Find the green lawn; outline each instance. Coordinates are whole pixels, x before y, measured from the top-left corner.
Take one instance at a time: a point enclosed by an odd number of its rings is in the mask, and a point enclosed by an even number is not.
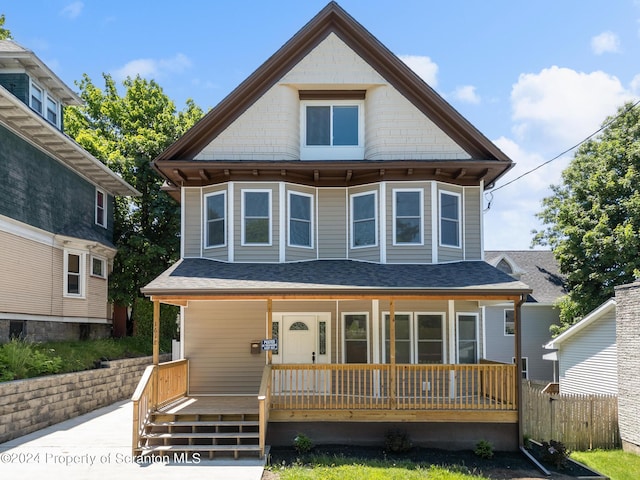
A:
[[[488,480],[486,477],[470,474],[469,469],[463,466],[459,467],[441,467],[432,465],[428,466],[421,465],[408,461],[376,460],[359,460],[342,457],[331,457],[319,456],[308,464],[292,464],[281,467],[277,466],[270,467],[271,471],[279,475],[280,480],[420,480],[424,479],[435,480]]]
[[[640,456],[620,450],[596,450],[587,452],[572,452],[570,457],[596,470],[600,473],[607,476],[612,480],[636,480],[640,478]]]

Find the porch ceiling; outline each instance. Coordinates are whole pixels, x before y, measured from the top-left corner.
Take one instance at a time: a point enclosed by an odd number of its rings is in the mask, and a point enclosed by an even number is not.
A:
[[[228,263],[204,259],[182,259],[142,289],[142,293],[157,300],[247,298],[265,299],[270,298],[411,298],[518,300],[532,291],[528,286],[483,261],[474,261],[443,264],[378,264],[344,260],[321,260],[293,263]]]

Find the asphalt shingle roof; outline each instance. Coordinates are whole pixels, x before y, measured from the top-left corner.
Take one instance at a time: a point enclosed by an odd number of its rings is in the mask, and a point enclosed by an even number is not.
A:
[[[223,291],[242,292],[295,291],[352,291],[391,290],[395,291],[410,290],[472,290],[498,292],[521,293],[529,290],[528,286],[483,261],[473,261],[431,265],[403,264],[377,264],[346,260],[322,260],[293,263],[227,263],[205,259],[182,259],[142,289],[144,293],[150,295],[164,295],[186,293],[219,293]]]
[[[521,251],[485,251],[485,257],[486,261],[493,265],[497,265],[501,258],[506,257],[515,263],[515,267],[521,271],[519,279],[531,288],[532,292],[528,301],[547,304],[553,304],[560,297],[566,294],[564,279],[559,270],[558,264],[554,257],[553,252],[546,250],[523,250]]]

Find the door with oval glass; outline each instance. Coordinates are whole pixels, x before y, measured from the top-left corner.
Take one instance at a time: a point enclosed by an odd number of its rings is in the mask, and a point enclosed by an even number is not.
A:
[[[281,336],[280,345],[280,362],[284,364],[320,364],[329,362],[328,345],[329,338],[328,334],[329,314],[282,314],[279,319]],[[310,368],[296,370],[290,375],[282,379],[281,386],[283,390],[290,391],[295,390],[309,392],[309,391],[324,392],[328,391],[328,375],[324,372]],[[274,313],[274,322],[277,317]],[[279,359],[274,358],[274,362]]]

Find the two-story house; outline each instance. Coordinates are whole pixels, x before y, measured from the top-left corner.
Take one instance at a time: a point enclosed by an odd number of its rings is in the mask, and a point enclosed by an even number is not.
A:
[[[142,289],[159,310],[159,303],[181,305],[182,361],[150,368],[134,397],[135,451],[262,452],[266,443],[290,445],[296,433],[304,432],[316,443],[382,444],[386,430],[401,425],[415,443],[465,449],[480,439],[490,440],[501,450],[519,446],[517,365],[483,361],[482,305],[510,302],[515,312],[516,356],[520,305],[531,290],[524,284],[483,261],[483,195],[512,165],[512,161],[335,2],[330,3],[205,117],[153,162],[166,181],[165,189],[182,205],[182,259]],[[222,437],[214,430],[222,425],[228,427]]]
[[[15,337],[24,337],[35,341],[73,339],[108,336],[111,332],[111,316],[107,295],[107,279],[116,251],[113,244],[114,196],[138,195],[137,191],[63,133],[63,108],[67,105],[81,105],[81,99],[65,84],[31,51],[10,40],[0,40],[0,343]]]

